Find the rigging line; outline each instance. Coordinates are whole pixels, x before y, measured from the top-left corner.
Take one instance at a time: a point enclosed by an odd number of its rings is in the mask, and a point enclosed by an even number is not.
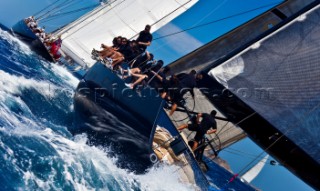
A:
[[[107,4],[102,6],[99,10],[97,9],[93,14],[93,12],[87,16],[83,18],[83,20],[78,23],[79,24],[75,23],[74,23],[75,25],[69,28],[66,32],[67,32],[76,26],[76,24],[78,25],[82,23],[83,22],[85,22],[88,17],[90,17],[98,12],[102,10],[108,6],[109,6],[117,1],[118,0],[115,0]],[[115,8],[124,2],[126,0],[122,0],[121,2],[117,4],[113,7],[104,13],[100,15],[93,19],[89,22],[86,24],[89,24],[93,22],[98,18],[102,16]],[[83,26],[79,28],[75,31],[71,33],[65,37],[63,38],[65,39],[72,35],[73,34],[77,32],[86,26]]]
[[[305,37],[301,39],[299,43],[297,43],[297,45],[292,49],[290,53],[286,54],[288,55],[286,56],[280,61],[278,66],[277,67],[274,71],[279,71],[279,69],[287,58],[292,55],[297,48],[298,48],[301,43],[302,43],[303,39],[305,39],[307,35],[305,35]],[[270,76],[277,74],[276,73],[276,72],[272,72],[268,78],[269,80]],[[236,125],[237,125],[243,121],[242,119],[241,121],[235,124]],[[251,116],[252,116],[256,113],[258,112],[254,112]],[[308,34],[313,31],[310,30]],[[274,102],[277,100],[272,101]],[[271,101],[270,105],[272,103]],[[295,87],[294,89],[296,89]]]
[[[230,122],[227,122],[220,130],[220,131],[216,133],[216,134],[220,136],[226,133],[227,133],[234,128],[235,124],[234,126],[230,126],[226,129],[224,129],[226,130],[222,132],[223,128],[225,128],[228,124]],[[241,134],[243,134],[242,132]]]
[[[256,158],[261,157],[263,153],[264,153],[272,147],[276,143],[285,136],[285,133],[281,133],[283,134],[276,140],[272,143],[257,156]],[[256,159],[250,162],[250,163],[240,170],[238,174],[235,175],[239,175],[241,173],[253,163]],[[320,104],[316,105],[313,109],[308,112],[308,115],[318,107],[320,106]],[[252,116],[256,113],[258,112],[255,112],[253,113],[247,117],[245,118],[247,119]],[[294,127],[293,125],[292,127],[286,130],[286,133]],[[297,121],[297,123],[301,121],[303,119],[301,119]],[[294,51],[298,46],[298,45],[293,49]],[[243,121],[245,120],[241,120],[241,121],[236,124],[238,124]],[[282,64],[284,60],[283,58],[282,62]],[[300,44],[299,42],[298,44]],[[289,55],[291,55],[290,53]],[[230,180],[229,182],[231,182]]]
[[[297,48],[299,48],[299,46],[302,42],[303,40],[307,35],[305,35],[305,37],[301,39],[299,43],[292,49],[290,53],[286,54],[288,55],[286,56],[280,61],[278,66],[277,66],[276,70],[273,71],[280,71],[279,69],[287,58],[292,55]],[[269,80],[270,76],[277,74],[275,73],[277,72],[274,72],[269,76],[268,77]],[[241,121],[235,124],[236,125],[237,125],[244,120],[241,120]],[[258,112],[254,112],[253,114],[257,113]],[[308,34],[311,32],[313,31],[308,31],[310,32]],[[274,102],[277,100],[272,101]],[[295,87],[294,89],[296,89]]]
[[[65,5],[60,7],[59,11],[61,11],[63,9],[69,8],[69,7],[74,5],[80,2],[80,1],[84,1],[82,0],[78,0],[72,3],[72,1]]]
[[[205,143],[204,145],[208,146],[209,144],[214,143],[216,147],[214,147],[216,150],[216,152],[220,152],[222,148],[222,143],[220,137],[215,133],[214,133],[215,135],[216,136],[209,140],[207,135],[206,137],[207,141],[208,144],[206,145]],[[217,140],[219,144],[216,143],[216,139]]]
[[[295,122],[297,123],[295,123],[290,127],[289,125],[289,127],[286,131],[286,133],[290,131],[288,130],[292,130],[290,129],[297,126],[295,125],[300,122],[307,117],[309,117],[310,114],[316,109],[320,106],[320,103],[317,105],[312,109],[308,112],[306,113],[304,117],[302,117]],[[263,154],[279,141],[281,139],[284,137],[285,133],[284,133],[272,143],[257,156],[256,158],[263,156],[261,155]],[[256,159],[254,159],[254,160],[250,162],[250,163],[240,170],[238,174],[242,173],[245,169],[249,167]]]
[[[46,7],[34,14],[34,16],[38,15],[39,14],[43,11],[44,11],[56,3],[60,1],[61,0],[58,0],[50,4]]]
[[[185,106],[182,108],[184,108],[186,113],[187,113],[187,116],[185,118],[177,120],[173,119],[171,120],[174,121],[176,123],[183,121],[189,118],[189,120],[187,122],[191,121],[190,120],[190,111],[192,113],[194,113],[195,105],[195,98],[191,96],[193,100],[193,106],[192,110],[189,110],[189,108]],[[186,98],[182,98],[185,100],[186,100]]]
[[[249,156],[253,156],[255,157],[258,155],[250,153],[241,151],[242,150],[239,150],[231,148],[226,148],[225,150],[229,151],[230,152],[237,152],[237,153]]]
[[[42,23],[55,19],[56,17],[65,15],[76,12],[80,12],[80,11],[88,9],[97,6],[95,5],[91,6],[90,6],[77,9],[66,12],[62,12],[59,10],[58,10],[54,13],[49,15],[46,17],[42,19],[41,18]]]
[[[253,112],[253,113],[244,118],[234,125],[236,126],[240,123],[248,119],[257,113],[258,112]],[[214,139],[216,138],[211,138],[213,139],[208,139],[208,143],[210,143],[216,140]],[[198,148],[202,147],[206,145],[205,143],[202,144],[197,147]],[[220,132],[219,130],[218,134]]]
[[[60,8],[58,7],[66,3],[69,3],[75,0],[68,0],[64,2],[63,2],[49,10],[45,13],[44,13],[37,18],[37,20],[40,20],[45,16],[51,12],[57,9],[58,8]]]
[[[233,126],[228,127],[226,130],[222,132],[222,131],[226,126],[227,128],[227,126],[229,123],[229,121],[227,121],[220,129],[219,131],[215,133],[217,136],[217,137],[229,131],[229,129],[230,131],[232,127],[233,129]],[[236,126],[236,124],[233,125]]]
[[[185,3],[176,9],[169,13],[165,16],[160,19],[156,22],[151,25],[154,25],[170,15],[185,5],[192,1],[193,0],[189,0],[189,1]],[[108,12],[124,2],[126,0],[124,0],[118,4],[117,5],[113,7],[108,11],[103,14],[99,15],[96,19],[102,16]],[[67,38],[81,29],[85,27],[83,26],[81,27],[75,31],[64,37],[65,40]],[[137,34],[129,39],[129,40],[138,35],[140,33],[137,33]],[[112,2],[110,3],[103,7],[103,8],[107,6],[108,5],[110,5],[114,2]],[[89,23],[93,22],[95,19],[89,22]],[[76,26],[74,26],[68,29],[69,30],[74,27]],[[58,32],[60,32],[64,29],[62,29]],[[81,24],[84,20],[80,22]],[[113,1],[115,2],[117,0]]]
[[[162,18],[151,24],[151,26],[153,26],[169,16],[178,10],[186,5],[192,1],[193,0],[190,0],[185,3],[181,5],[177,8],[172,11],[166,15],[162,17]],[[139,33],[136,33],[135,35],[128,39],[130,40],[138,36]]]
[[[197,25],[202,22],[202,21],[208,17],[214,12],[224,5],[228,0],[225,0],[218,5],[211,11],[205,16],[202,18],[197,22],[190,27],[193,27]]]
[[[242,12],[232,15],[215,20],[199,25],[192,27],[179,31],[156,38],[153,40],[156,40],[164,38],[175,35],[191,30],[205,26],[219,22],[225,20],[235,17],[243,15],[257,10],[265,8],[270,6],[275,5],[280,3],[280,1],[276,1],[278,2],[275,2],[262,6],[252,9]]]
[[[37,20],[42,18],[43,17],[47,14],[50,13],[50,12],[58,7],[68,1],[70,1],[71,0],[67,0],[67,1],[65,1],[56,6],[52,8],[46,12],[40,15],[39,16],[37,19]]]
[[[210,139],[208,139],[208,143],[215,142],[215,140],[218,140],[219,142],[219,151],[221,148],[222,144],[219,136],[224,133],[228,131],[228,130],[232,128],[233,127],[230,127],[225,131],[221,133],[220,132],[228,125],[229,121],[228,122],[227,121],[225,125],[224,123],[224,126],[219,130],[220,131],[215,133],[216,136]],[[207,143],[204,143],[200,145],[197,147],[203,146]],[[192,133],[191,131],[187,137],[188,139],[189,137]],[[189,120],[190,122],[190,119]]]
[[[41,19],[38,20],[42,20],[41,21],[49,18],[57,14],[63,10],[63,9],[67,9],[68,7],[73,6],[77,3],[79,2],[72,2],[73,0],[71,1],[67,4],[64,5],[59,8],[58,8],[54,11],[52,13],[48,14]]]
[[[256,159],[261,159],[265,157],[259,157],[257,158],[257,155],[252,155],[254,154],[248,155],[243,154],[239,151],[234,151],[224,150],[224,151],[229,153],[232,154],[242,157],[251,159],[255,159],[258,158]],[[272,159],[268,159],[267,161],[273,161]],[[266,161],[265,163],[267,163]]]
[[[56,11],[49,15],[45,18],[43,19],[46,19],[56,15],[60,13],[58,12],[60,12],[64,9],[66,9],[77,4],[78,3],[80,2],[78,1],[71,3],[70,1],[69,5],[67,4],[61,7]]]
[[[167,43],[162,43],[162,45],[157,47],[157,48],[153,50],[156,50],[161,49],[159,48],[166,46],[164,45],[169,44],[169,41],[165,42]],[[165,36],[157,38],[153,38],[155,39],[153,41],[163,38],[167,37],[167,36],[166,34]],[[171,36],[172,35],[176,35],[173,33],[169,34],[167,34]],[[182,32],[178,32],[180,33],[184,32],[183,30]],[[219,7],[221,5],[220,3]],[[194,26],[193,24],[192,27]]]
[[[56,19],[60,16],[62,16],[75,13],[79,12],[84,10],[91,9],[97,6],[98,5],[92,5],[94,6],[85,7],[78,9],[67,12],[61,13],[54,15],[53,15],[50,17],[46,18],[42,20],[42,23],[45,23],[52,20]]]
[[[228,129],[225,131],[221,133],[222,130],[228,125],[229,121],[228,121],[223,125],[222,129],[221,127],[220,130],[215,134],[220,135],[224,133],[224,132],[228,131]],[[229,129],[231,128],[230,126]]]
[[[218,147],[216,150],[217,153],[221,151],[222,143],[220,137],[215,133],[214,132],[215,136],[213,139],[216,140],[218,140],[219,144],[218,145],[215,141],[211,142],[214,143],[216,147]],[[207,141],[209,141],[209,140],[206,136]]]
[[[190,137],[193,132],[191,130],[187,137],[187,139]]]
[[[104,4],[101,6],[99,6],[87,14],[82,16],[78,19],[69,24],[67,24],[61,28],[55,31],[54,33],[57,35],[60,33],[64,32],[65,33],[72,29],[76,26],[77,23],[80,24],[85,21],[85,20],[103,9],[104,9],[104,7],[112,3],[117,0],[114,0],[114,1],[108,4]],[[65,29],[66,31],[64,31]]]
[[[203,161],[207,164],[208,164],[212,163],[217,164],[214,160],[216,158],[211,159],[213,158],[205,157]],[[266,160],[270,160],[268,163],[266,162],[259,161],[260,163],[269,164],[270,166],[274,166],[271,164],[270,165],[271,161],[274,161],[269,159],[268,159]],[[225,186],[229,183],[231,182],[232,181],[228,182]],[[263,158],[264,157],[260,158],[263,159]]]
[[[58,7],[64,3],[62,3],[56,6],[44,13],[38,16],[39,17],[35,19],[38,21],[40,21],[48,15],[50,15],[51,12],[57,9],[57,7]]]

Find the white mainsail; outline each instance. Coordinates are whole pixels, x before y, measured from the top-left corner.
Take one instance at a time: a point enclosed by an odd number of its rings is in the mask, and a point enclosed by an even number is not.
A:
[[[78,63],[82,65],[90,66],[96,62],[91,59],[91,50],[94,48],[98,49],[102,43],[109,45],[112,45],[113,38],[117,36],[123,36],[127,38],[131,38],[138,34],[147,24],[152,25],[151,32],[153,32],[160,28],[187,10],[199,0],[151,0],[115,0],[99,7],[75,21],[56,33],[55,35],[62,35],[63,42],[61,50],[68,55]]]
[[[242,179],[249,183],[258,176],[258,175],[261,171],[263,167],[264,167],[269,156],[270,155],[266,155],[265,157],[261,159],[258,163],[244,174],[241,178]]]

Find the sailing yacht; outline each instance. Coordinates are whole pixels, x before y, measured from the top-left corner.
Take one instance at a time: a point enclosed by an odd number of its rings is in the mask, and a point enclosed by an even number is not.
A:
[[[56,19],[61,19],[63,16],[66,20],[66,16],[70,16],[72,14],[83,14],[83,12],[89,11],[101,4],[92,4],[88,5],[84,7],[81,2],[67,1],[62,2],[56,1],[49,5],[40,11],[29,17],[23,19],[19,21],[10,29],[3,27],[2,28],[29,45],[31,49],[37,53],[37,54],[51,62],[57,62],[57,55],[53,54],[50,50],[50,44],[56,40],[59,35],[54,35],[54,32],[50,33],[46,32],[45,29],[44,23]],[[69,18],[74,18],[73,16]]]
[[[116,0],[98,7],[94,10],[71,23],[62,29],[53,33],[57,35],[61,34],[63,39],[62,50],[80,65],[91,67],[96,61],[91,58],[91,52],[93,48],[99,49],[102,43],[111,46],[113,38],[117,36],[122,36],[130,39],[137,38],[138,33],[143,30],[146,24],[151,25],[151,33],[157,30],[187,10],[195,4],[198,0],[183,0],[177,1],[171,0],[164,2],[159,0],[151,1],[123,0]]]
[[[299,177],[316,189],[320,189],[320,184],[318,179],[319,169],[318,145],[315,141],[319,132],[314,126],[317,122],[319,88],[318,84],[319,68],[317,64],[319,27],[319,0],[288,0],[218,39],[213,41],[169,65],[173,72],[181,72],[196,68],[204,73],[202,92],[213,105],[233,123],[241,128],[261,147]],[[69,57],[84,68],[89,68],[78,86],[74,97],[75,125],[69,129],[75,134],[86,133],[90,138],[90,144],[109,145],[119,159],[118,166],[142,173],[161,158],[174,164],[181,163],[188,168],[183,171],[189,182],[193,182],[203,190],[208,190],[210,186],[210,172],[203,172],[183,138],[179,133],[163,108],[164,102],[153,89],[147,86],[136,91],[126,87],[118,73],[111,70],[103,63],[92,60],[91,55],[92,48],[99,48],[101,43],[110,44],[114,36],[134,37],[147,24],[151,24],[154,31],[191,7],[197,1],[169,1],[165,4],[160,1],[148,2],[144,1],[124,0],[112,2],[96,9],[55,33],[63,38],[62,51]],[[271,96],[272,100],[260,99],[252,96],[243,97],[242,88],[263,88],[270,85],[278,90]],[[300,111],[315,111],[314,118],[310,118],[303,124],[300,119],[304,117]],[[301,67],[299,61],[306,63],[308,67]],[[294,122],[299,123],[296,128],[289,126]],[[255,190],[248,185],[244,184],[247,190]],[[165,139],[155,139],[159,136],[166,137]],[[296,86],[300,91],[292,91]],[[224,92],[217,96],[216,91]],[[311,127],[304,131],[303,126]],[[168,145],[162,151],[162,145]],[[285,48],[277,49],[284,44]],[[289,73],[294,70],[294,75]],[[262,50],[268,50],[269,54]]]
[[[62,52],[83,68],[85,68],[85,75],[78,85],[74,98],[75,121],[74,126],[68,129],[74,134],[86,133],[90,140],[89,144],[109,146],[116,157],[118,166],[139,173],[144,173],[149,167],[158,163],[164,163],[177,166],[181,179],[188,183],[194,184],[202,190],[217,190],[216,183],[209,181],[208,176],[200,167],[192,152],[184,139],[179,133],[164,109],[164,101],[153,88],[146,86],[137,90],[127,88],[125,82],[117,72],[109,69],[105,63],[93,60],[91,53],[93,48],[98,49],[102,43],[110,45],[114,36],[122,36],[133,39],[148,24],[152,26],[152,32],[160,28],[174,18],[186,11],[198,1],[194,0],[172,0],[164,2],[159,0],[151,1],[122,0],[124,1],[114,1],[98,8],[76,20],[55,33],[55,35],[61,35],[63,40]],[[238,180],[227,186],[231,188],[240,187],[245,190],[254,190],[251,186]],[[209,173],[220,166],[207,169]],[[225,177],[232,176],[228,171]]]

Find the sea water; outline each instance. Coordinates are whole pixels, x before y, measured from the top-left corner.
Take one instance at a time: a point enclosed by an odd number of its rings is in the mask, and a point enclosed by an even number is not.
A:
[[[102,148],[87,145],[87,136],[83,134],[74,136],[68,131],[68,127],[73,125],[73,99],[74,91],[79,81],[74,77],[62,66],[48,62],[31,51],[29,47],[5,31],[0,30],[0,147],[0,190],[194,190],[195,186],[181,183],[174,167],[162,166],[150,169],[146,174],[138,175],[116,167],[116,158],[108,157],[109,148]]]

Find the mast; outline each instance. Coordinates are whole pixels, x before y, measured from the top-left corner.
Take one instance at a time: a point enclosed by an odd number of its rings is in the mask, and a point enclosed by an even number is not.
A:
[[[199,0],[168,0],[164,2],[160,0],[155,0],[151,1],[145,0],[117,0],[101,6],[95,9],[59,31],[56,32],[55,35],[62,35],[63,42],[62,46],[62,50],[73,59],[80,64],[84,66],[86,65],[90,67],[95,61],[91,59],[91,50],[94,48],[99,49],[101,44],[102,43],[110,45],[114,37],[121,36],[128,38],[134,38],[147,24],[152,25],[151,32],[153,32],[160,28],[187,10]]]

